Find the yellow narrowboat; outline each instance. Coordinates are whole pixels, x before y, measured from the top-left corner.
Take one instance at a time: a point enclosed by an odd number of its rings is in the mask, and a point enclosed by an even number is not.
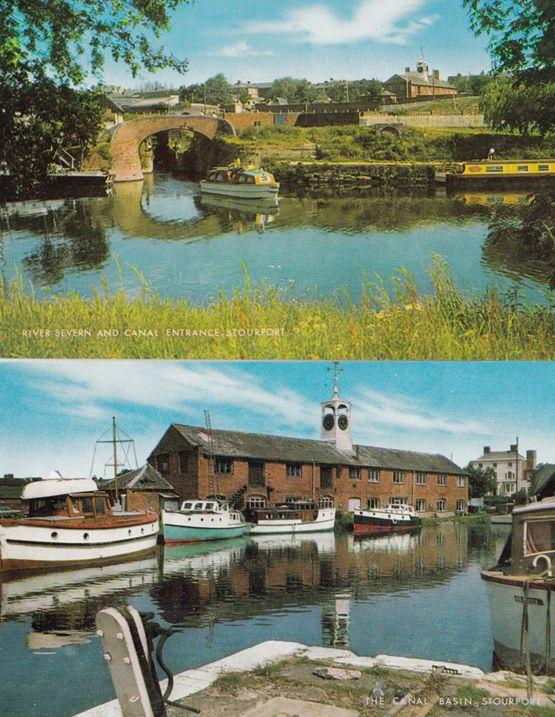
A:
[[[437,181],[444,181],[448,184],[463,184],[469,182],[486,182],[510,180],[522,180],[529,181],[555,177],[555,159],[541,159],[529,160],[523,159],[521,160],[489,160],[464,162],[458,165],[455,171],[436,175]]]

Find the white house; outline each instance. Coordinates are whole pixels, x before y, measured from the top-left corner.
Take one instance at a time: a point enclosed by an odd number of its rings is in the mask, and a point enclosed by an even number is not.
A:
[[[508,451],[492,451],[490,446],[484,446],[483,453],[480,457],[470,462],[471,466],[485,470],[489,468],[493,470],[497,483],[496,494],[500,496],[510,496],[522,488],[529,489],[531,474],[535,470],[537,458],[535,450],[526,450],[526,458],[519,453],[517,444],[511,444]]]

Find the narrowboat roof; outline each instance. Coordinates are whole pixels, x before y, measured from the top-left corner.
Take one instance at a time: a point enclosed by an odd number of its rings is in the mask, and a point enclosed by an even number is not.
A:
[[[555,162],[555,159],[545,158],[547,159],[500,159],[495,157],[491,160],[486,159],[474,160],[467,160],[463,163],[468,164],[478,165],[515,164],[542,164]]]
[[[45,479],[40,481],[36,481],[25,486],[21,495],[21,500],[30,500],[68,495],[76,493],[98,493],[98,489],[94,480],[90,479],[71,479],[57,478],[55,479]]]
[[[513,514],[522,515],[530,513],[538,512],[544,510],[551,510],[555,509],[555,496],[549,496],[541,500],[521,506],[515,507],[512,512]]]

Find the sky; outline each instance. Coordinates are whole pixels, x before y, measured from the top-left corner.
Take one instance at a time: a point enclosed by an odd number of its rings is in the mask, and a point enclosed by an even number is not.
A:
[[[468,16],[460,0],[326,0],[312,2],[305,0],[282,0],[278,3],[267,0],[197,0],[192,4],[185,4],[172,13],[170,30],[162,35],[159,42],[165,49],[190,62],[189,70],[183,77],[172,71],[164,71],[134,80],[122,64],[108,63],[104,79],[107,83],[137,86],[142,82],[156,80],[171,86],[200,82],[222,71],[229,81],[268,81],[288,75],[311,80],[376,78],[383,81],[408,66],[414,67],[422,48],[430,67],[439,69],[442,77],[458,73],[476,73],[491,68],[485,39],[475,37],[468,25]]]
[[[144,462],[171,422],[204,425],[204,409],[209,409],[213,428],[314,438],[319,438],[320,402],[331,397],[333,380],[329,362],[306,362],[48,361],[0,361],[0,475],[43,476],[56,469],[67,477],[87,477],[92,473],[103,476],[111,447],[102,443],[92,466],[96,439],[109,430],[114,415],[124,431],[134,439],[139,466]],[[537,448],[539,462],[555,462],[553,431],[555,424],[555,363],[478,363],[344,362],[340,367],[339,383],[341,396],[353,403],[351,422],[353,441],[363,444],[444,454],[462,466],[480,455],[485,444],[494,450],[506,450],[518,435],[521,449]]]

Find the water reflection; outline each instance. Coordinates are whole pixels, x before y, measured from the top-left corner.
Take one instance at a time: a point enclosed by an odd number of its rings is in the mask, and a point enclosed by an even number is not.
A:
[[[389,278],[403,266],[415,275],[420,290],[430,289],[428,272],[434,253],[444,256],[450,264],[455,280],[463,289],[481,291],[494,282],[504,289],[521,282],[533,299],[545,299],[542,289],[551,280],[546,268],[525,246],[515,258],[514,252],[487,240],[492,207],[503,202],[508,208],[525,203],[525,195],[506,194],[406,195],[394,192],[349,196],[283,196],[275,206],[227,198],[199,197],[196,184],[164,175],[147,175],[144,182],[119,183],[112,197],[62,201],[12,203],[8,208],[9,231],[4,233],[7,278],[14,278],[18,270],[35,285],[87,295],[100,288],[103,276],[112,290],[120,288],[134,296],[139,290],[135,268],[162,294],[178,298],[185,296],[199,303],[215,295],[220,288],[229,293],[244,282],[242,261],[247,265],[251,278],[301,293],[308,290],[328,296],[344,286],[355,300],[360,294],[363,276]]]
[[[0,654],[0,661],[7,685],[16,685],[22,670],[58,678],[62,671],[73,684],[80,684],[84,664],[94,671],[94,686],[55,695],[56,715],[68,715],[113,696],[107,671],[103,667],[94,621],[97,610],[130,602],[139,609],[155,612],[155,619],[182,630],[167,643],[167,657],[175,672],[202,664],[270,638],[346,647],[362,654],[389,653],[464,661],[490,668],[491,644],[488,612],[477,613],[475,605],[484,591],[479,577],[479,567],[493,564],[507,532],[487,526],[445,525],[412,534],[355,540],[351,534],[262,537],[248,541],[240,539],[160,549],[151,557],[114,565],[21,576],[0,583],[0,643],[11,646]],[[39,685],[32,682],[21,703],[21,714],[47,714],[50,683]],[[0,714],[10,693],[8,688],[0,698]],[[37,703],[45,703],[45,710],[33,711]]]

